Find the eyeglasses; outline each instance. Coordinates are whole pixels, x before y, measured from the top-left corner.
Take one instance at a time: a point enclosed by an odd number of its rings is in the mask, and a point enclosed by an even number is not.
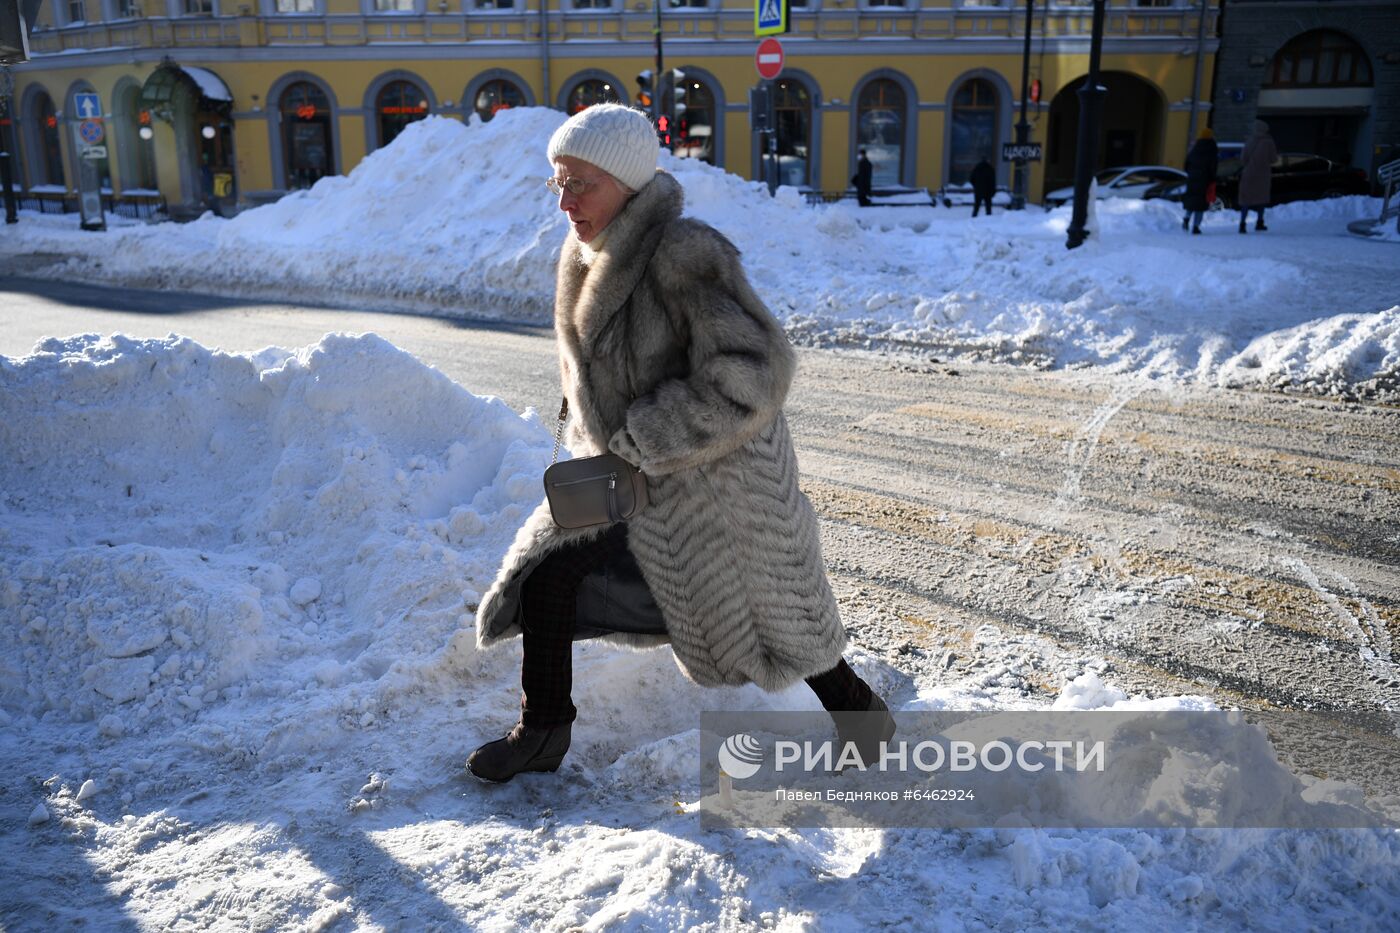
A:
[[[588,179],[577,176],[569,176],[563,179],[553,176],[545,180],[545,185],[552,194],[559,196],[566,189],[576,197],[581,197],[597,183],[597,179]]]

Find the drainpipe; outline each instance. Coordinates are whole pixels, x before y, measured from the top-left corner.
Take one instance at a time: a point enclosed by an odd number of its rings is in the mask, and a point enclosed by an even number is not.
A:
[[[551,106],[552,95],[551,91],[548,7],[550,0],[539,0],[540,5],[542,73],[543,97],[541,103],[546,107]]]
[[[1186,145],[1188,152],[1197,135],[1199,99],[1201,91],[1202,78],[1204,59],[1203,52],[1205,29],[1209,6],[1209,0],[1201,0],[1201,6],[1198,22],[1198,31],[1196,45],[1195,63],[1187,141]]]

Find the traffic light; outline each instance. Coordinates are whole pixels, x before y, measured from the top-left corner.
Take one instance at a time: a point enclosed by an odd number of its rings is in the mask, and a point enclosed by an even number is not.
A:
[[[639,73],[635,79],[639,89],[637,96],[638,105],[650,111],[653,103],[653,72],[648,69]]]
[[[669,147],[671,145],[670,120],[663,114],[657,119],[657,128],[658,136],[662,145]]]
[[[686,110],[686,88],[684,83],[686,76],[680,69],[672,69],[670,73],[671,109],[671,115],[674,122],[679,122]]]

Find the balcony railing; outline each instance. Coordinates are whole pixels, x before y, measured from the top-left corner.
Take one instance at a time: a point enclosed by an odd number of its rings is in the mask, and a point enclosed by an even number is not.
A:
[[[157,18],[81,25],[35,31],[30,38],[31,51],[39,56],[74,50],[121,47],[200,48],[232,46],[343,46],[387,43],[456,44],[478,41],[540,41],[540,19],[537,11],[428,14]],[[1018,38],[1024,35],[1024,7],[971,6],[914,10],[834,8],[795,12],[790,37],[842,40],[872,38]],[[550,42],[591,41],[652,42],[653,17],[648,3],[645,9],[550,11],[549,24]],[[1196,37],[1199,7],[1142,7],[1111,2],[1104,31],[1108,37]],[[662,22],[668,39],[753,41],[751,12],[743,9],[688,9],[668,12]],[[1091,25],[1091,10],[1080,6],[1055,6],[1035,11],[1034,36],[1088,37]],[[1217,9],[1208,10],[1207,35],[1214,35]]]

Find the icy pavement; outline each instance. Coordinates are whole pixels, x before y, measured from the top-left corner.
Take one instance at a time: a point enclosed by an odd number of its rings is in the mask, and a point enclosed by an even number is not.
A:
[[[770,198],[762,187],[712,167],[663,155],[663,166],[682,180],[690,213],[716,226],[739,245],[757,289],[797,341],[822,345],[900,347],[915,353],[960,356],[1046,367],[1082,367],[1231,386],[1303,387],[1314,391],[1395,398],[1400,391],[1400,270],[1392,243],[1349,236],[1347,222],[1379,213],[1379,199],[1351,198],[1287,205],[1269,212],[1270,231],[1239,236],[1234,215],[1212,213],[1198,238],[1183,233],[1179,209],[1162,202],[1104,201],[1097,214],[1102,237],[1071,253],[1063,247],[1069,210],[1010,212],[973,220],[965,208],[808,207],[794,188]],[[55,254],[62,258],[27,274],[246,296],[390,307],[450,316],[547,322],[564,219],[543,187],[546,140],[564,117],[554,110],[518,107],[483,125],[433,117],[412,125],[389,146],[372,154],[347,176],[328,177],[309,190],[227,220],[209,216],[189,225],[140,225],[116,219],[106,235],[80,232],[75,218],[24,214],[23,222],[0,232],[0,255]]]
[[[562,771],[492,787],[461,779],[463,756],[516,718],[518,654],[475,651],[471,612],[515,530],[535,501],[552,440],[537,416],[470,393],[379,338],[338,335],[309,348],[227,356],[181,339],[55,338],[24,359],[0,359],[0,761],[0,847],[7,867],[0,916],[6,930],[101,929],[855,929],[896,925],[934,929],[1391,928],[1400,909],[1400,836],[1394,832],[757,830],[702,831],[693,809],[699,797],[696,731],[700,709],[816,708],[805,688],[772,697],[754,689],[702,691],[682,679],[667,651],[629,652],[588,644],[576,650],[576,700],[584,714]],[[1043,707],[1020,686],[1031,676],[1059,681],[1058,709],[1129,708],[1134,702],[1103,679],[1098,661],[1035,640],[988,637],[970,646],[985,662],[973,677],[911,676],[858,652],[855,663],[901,710]],[[1281,767],[1265,759],[1201,788],[1203,809],[1224,808]],[[1201,707],[1200,697],[1136,699],[1156,709]]]

